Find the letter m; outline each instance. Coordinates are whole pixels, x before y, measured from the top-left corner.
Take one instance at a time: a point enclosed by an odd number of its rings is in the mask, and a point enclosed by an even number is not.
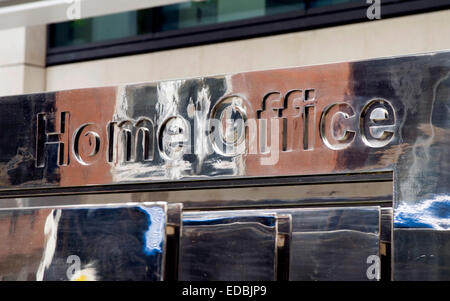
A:
[[[109,140],[108,153],[108,162],[113,163],[140,162],[153,160],[155,144],[155,131],[153,123],[150,119],[142,118],[135,123],[132,121],[128,120],[120,122],[111,122],[108,126],[108,136]]]

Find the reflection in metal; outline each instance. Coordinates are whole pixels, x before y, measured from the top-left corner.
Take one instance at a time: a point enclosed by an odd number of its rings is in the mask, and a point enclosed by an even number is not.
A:
[[[167,208],[163,202],[104,206],[85,206],[35,209],[29,210],[0,210],[1,241],[0,250],[0,280],[75,280],[79,281],[100,280],[163,280],[164,272],[166,241],[165,237],[166,213]]]
[[[450,230],[450,197],[446,195],[436,195],[432,198],[424,201],[416,205],[409,205],[403,204],[398,207],[399,212],[395,217],[394,223],[397,228],[428,228],[440,230]]]
[[[393,212],[392,208],[388,207],[389,208],[383,207],[385,208],[381,208],[381,212],[380,231],[380,240],[383,242],[387,243],[391,243],[392,236],[393,216]]]
[[[236,184],[260,177],[340,175],[389,172],[393,174],[393,242],[393,280],[411,279],[411,273],[421,279],[434,278],[449,280],[446,266],[432,263],[428,266],[403,254],[421,251],[423,256],[433,256],[446,263],[447,250],[434,247],[449,230],[450,168],[450,51],[364,61],[242,73],[230,75],[103,88],[74,90],[0,98],[0,190],[10,193],[34,189],[42,195],[58,189],[90,187],[92,192],[116,185],[152,185],[174,183],[201,180],[234,180]],[[191,199],[185,202],[186,208],[221,207],[220,201],[203,197],[202,201]],[[235,201],[235,206],[263,205],[280,205],[281,199],[254,202],[248,197]],[[317,196],[310,201],[303,195],[291,203],[315,204],[330,203],[326,197]],[[430,229],[440,233],[425,237],[419,229]],[[224,207],[232,207],[230,200]]]
[[[176,204],[168,204],[167,216],[166,239],[166,260],[165,273],[164,280],[169,281],[174,281],[178,280],[179,253],[181,232],[182,230],[182,216],[183,204],[178,203]]]
[[[370,266],[366,261],[372,256],[380,257],[380,207],[343,207],[253,210],[249,211],[207,212],[185,213],[182,245],[181,262],[182,280],[274,280],[270,278],[259,279],[256,272],[272,266],[272,262],[263,264],[262,260],[276,256],[277,280],[319,280],[332,281],[355,280],[360,281],[373,280],[366,275]],[[270,255],[273,249],[266,253],[261,246],[263,237],[258,238],[262,241],[257,241],[259,234],[247,236],[244,229],[248,231],[249,213],[254,220],[259,215],[275,215],[278,221],[277,254]],[[281,247],[289,245],[289,252]],[[245,274],[251,271],[256,274]],[[377,269],[382,269],[378,264]]]
[[[0,199],[0,208],[15,208],[66,205],[95,204],[132,202],[151,202],[164,201],[168,203],[183,203],[184,209],[225,208],[240,208],[274,206],[324,205],[347,204],[376,204],[385,203],[390,205],[392,201],[392,182],[388,181],[376,182],[338,183],[322,184],[285,185],[271,186],[243,187],[205,189],[189,189],[189,185],[182,190],[154,191],[127,193],[92,194],[48,196],[6,199]],[[284,184],[281,178],[279,184]]]
[[[144,252],[149,255],[156,252],[162,253],[162,249],[165,232],[165,211],[161,208],[157,207],[147,208],[143,206],[139,208],[147,214],[148,223],[150,226],[147,230],[144,235],[144,243],[145,245]]]
[[[277,217],[278,224],[277,247],[277,267],[276,265],[277,273],[277,281],[289,281],[290,261],[291,244],[292,236],[292,216],[289,214],[278,214]]]
[[[291,255],[290,280],[310,280],[343,281],[355,280],[359,281],[368,280],[367,273],[368,267],[367,260],[371,255],[379,256],[379,207],[355,207],[349,208],[304,209],[288,211],[292,214],[293,224]]]
[[[277,222],[275,214],[258,214],[243,211],[237,212],[231,211],[227,212],[201,212],[183,213],[183,232],[181,237],[180,264],[180,280],[189,281],[209,280],[220,281],[258,281],[262,280],[269,281],[276,279],[276,256]]]
[[[290,215],[292,220],[292,228],[290,254],[289,280],[298,281],[361,281],[374,280],[367,277],[367,271],[370,266],[366,260],[371,256],[379,256],[380,228],[380,206],[362,206],[359,207],[298,208],[286,209],[272,209],[257,211],[266,213],[271,212],[280,215]]]
[[[402,272],[403,280],[418,281],[418,280],[437,281],[444,279],[450,279],[450,232],[437,230],[428,228],[396,228],[394,231],[394,260],[395,264],[394,268]]]

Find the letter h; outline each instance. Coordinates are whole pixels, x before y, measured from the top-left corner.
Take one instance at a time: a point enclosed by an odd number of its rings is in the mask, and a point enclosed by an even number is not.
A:
[[[69,161],[69,135],[68,131],[70,114],[67,112],[62,112],[59,114],[53,114],[39,113],[37,116],[37,126],[36,149],[36,167],[40,168],[45,166],[46,156],[48,154],[53,155],[49,149],[49,145],[57,145],[58,148],[56,162],[58,166],[68,165]],[[50,161],[50,158],[46,159]]]

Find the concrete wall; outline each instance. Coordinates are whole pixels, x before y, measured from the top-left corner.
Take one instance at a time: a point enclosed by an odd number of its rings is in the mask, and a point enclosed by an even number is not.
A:
[[[46,26],[36,26],[34,27],[24,27],[5,30],[0,31],[0,96],[39,92],[46,90],[46,70],[45,66],[46,44]]]

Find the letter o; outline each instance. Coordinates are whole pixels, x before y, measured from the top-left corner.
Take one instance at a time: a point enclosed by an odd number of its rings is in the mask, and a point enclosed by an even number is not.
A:
[[[245,108],[245,100],[238,96],[230,96],[221,100],[213,107],[209,124],[209,128],[210,132],[209,137],[211,143],[214,149],[218,154],[229,157],[233,157],[244,153],[246,149],[246,128],[247,116]]]
[[[102,145],[100,135],[101,129],[92,123],[87,123],[78,128],[75,132],[73,138],[73,144],[72,151],[76,159],[80,164],[85,165],[90,165],[97,161],[99,156],[100,150]]]

